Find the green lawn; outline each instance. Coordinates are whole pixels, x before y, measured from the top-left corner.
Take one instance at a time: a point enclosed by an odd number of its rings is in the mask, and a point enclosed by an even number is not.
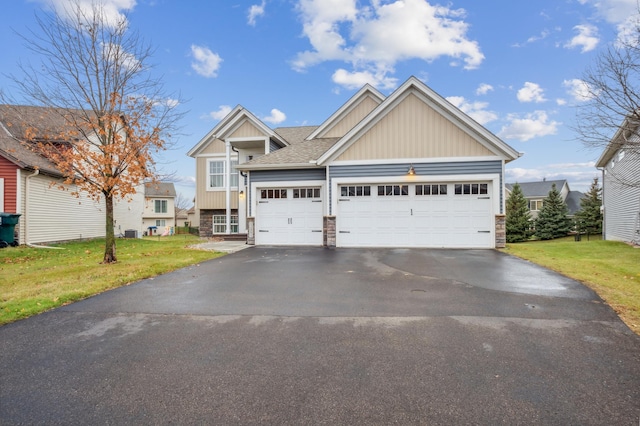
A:
[[[0,249],[0,324],[4,324],[48,310],[52,308],[76,301],[107,290],[223,255],[219,253],[186,248],[201,241],[192,235],[176,235],[171,237],[152,237],[141,239],[117,239],[118,263],[110,265],[99,264],[103,258],[104,244],[103,239],[55,245],[58,249],[20,247]]]
[[[508,244],[504,252],[526,259],[584,283],[595,291],[618,313],[621,318],[636,334],[640,334],[640,248],[635,248],[622,242],[603,241],[598,237],[592,237],[588,242],[584,235],[581,242],[576,242],[573,237],[547,241],[537,241],[513,244]]]

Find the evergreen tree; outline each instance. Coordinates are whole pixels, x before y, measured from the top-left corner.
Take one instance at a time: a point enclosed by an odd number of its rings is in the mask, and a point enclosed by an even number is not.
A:
[[[531,223],[530,221],[531,217],[527,201],[523,194],[520,186],[517,182],[513,187],[512,191],[506,202],[506,241],[510,243],[517,242],[521,242],[527,240],[531,235]]]
[[[542,240],[552,239],[566,236],[571,229],[571,220],[567,217],[568,211],[568,207],[561,198],[560,195],[554,183],[548,195],[543,201],[543,205],[536,220],[535,231],[535,235]]]
[[[598,186],[598,177],[595,177],[591,185],[589,190],[580,201],[581,209],[576,213],[575,217],[578,228],[580,231],[594,234],[598,234],[602,232],[602,224],[603,220],[602,216],[601,207],[602,203],[601,194],[602,189]]]

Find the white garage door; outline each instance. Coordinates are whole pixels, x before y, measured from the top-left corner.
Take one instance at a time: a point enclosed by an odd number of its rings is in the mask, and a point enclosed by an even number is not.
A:
[[[494,224],[491,195],[491,182],[460,182],[456,183],[344,185],[338,188],[338,208],[336,222],[336,243],[338,247],[433,247],[456,248],[489,248],[494,246]]]
[[[303,187],[299,188],[259,188],[257,192],[258,197],[257,206],[255,232],[255,245],[314,245],[321,246],[323,242],[323,213],[322,192],[319,187]]]

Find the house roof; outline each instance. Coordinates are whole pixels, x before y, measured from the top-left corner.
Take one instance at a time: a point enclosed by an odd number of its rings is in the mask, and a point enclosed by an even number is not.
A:
[[[565,201],[569,211],[569,215],[575,215],[579,211],[581,207],[580,200],[585,196],[583,192],[577,191],[569,191],[569,192]]]
[[[297,127],[282,127],[274,129],[275,133],[279,134],[283,138],[290,144],[295,144],[303,141],[313,132],[319,127],[317,126],[301,126]]]
[[[518,182],[518,186],[519,185],[525,198],[529,198],[538,197],[542,198],[546,197],[551,190],[554,183],[556,185],[556,189],[560,191],[564,185],[568,185],[567,180],[542,180],[544,181],[528,182]],[[510,183],[506,183],[506,188],[511,192],[514,184]]]
[[[260,169],[281,168],[282,166],[293,167],[317,167],[316,160],[337,142],[340,138],[324,138],[322,139],[316,139],[309,141],[301,141],[263,156],[254,159],[246,163],[241,164],[238,168],[242,170],[253,170]]]
[[[521,154],[508,145],[495,135],[431,89],[418,79],[412,76],[389,96],[318,159],[318,165],[323,164],[336,157],[349,146],[357,140],[360,136],[392,110],[396,105],[408,93],[414,93],[420,96],[432,107],[448,117],[451,121],[468,134],[491,151],[501,156],[508,162],[519,158]]]
[[[145,197],[163,197],[174,198],[176,195],[174,184],[169,182],[159,182],[157,183],[144,183],[144,189]]]
[[[248,120],[270,138],[282,146],[287,146],[289,143],[273,130],[266,125],[252,113],[240,105],[238,105],[197,143],[186,155],[194,157],[214,139],[224,139],[225,135],[229,133],[233,128],[244,120]]]
[[[632,121],[631,117],[627,117],[623,122],[596,162],[595,166],[599,168],[607,167],[606,166],[612,158],[626,143],[625,138],[628,138],[630,134],[637,131],[639,124],[637,121]]]
[[[63,115],[52,108],[32,106],[0,105],[0,154],[21,168],[37,170],[49,175],[62,176],[54,164],[45,157],[31,150],[24,138],[27,129],[34,132],[34,137],[42,139],[63,133],[65,122]]]

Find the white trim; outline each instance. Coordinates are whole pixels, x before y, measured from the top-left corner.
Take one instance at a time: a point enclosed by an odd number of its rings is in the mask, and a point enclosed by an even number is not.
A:
[[[502,152],[508,161],[519,158],[520,154],[493,134],[443,98],[415,77],[411,77],[382,102],[379,106],[328,150],[317,160],[317,164],[322,164],[337,157],[362,135],[378,122],[408,95],[412,93],[418,96],[429,105],[442,114],[455,125],[480,142],[493,152],[497,150]]]
[[[462,175],[457,175],[411,176],[407,175],[403,176],[386,176],[375,177],[369,176],[361,177],[331,178],[331,212],[337,212],[338,194],[338,186],[346,184],[360,184],[405,183],[409,184],[416,183],[443,182],[473,182],[490,181],[492,184],[492,206],[493,212],[500,212],[500,174],[464,174]]]
[[[5,195],[4,187],[4,183],[5,179],[4,178],[0,178],[0,212],[4,212],[5,211],[4,206],[4,193]]]
[[[244,164],[239,166],[238,169],[244,171],[274,170],[304,169],[313,168],[319,168],[316,164],[312,163],[281,163],[279,164],[268,164],[264,165],[258,164],[250,165]]]
[[[376,101],[378,105],[384,101],[385,97],[382,93],[367,83],[346,102],[314,131],[304,140],[311,140],[326,132],[332,128],[342,119],[364,100],[369,97]]]
[[[496,156],[479,156],[475,157],[471,156],[465,157],[444,157],[422,158],[407,158],[385,159],[361,160],[340,160],[329,162],[327,166],[352,166],[386,164],[399,164],[410,163],[414,165],[422,164],[435,163],[467,162],[478,161],[476,162],[495,161],[500,161],[504,162],[503,158]]]
[[[214,157],[208,157],[205,163],[205,191],[210,192],[223,191],[227,191],[228,188],[231,191],[239,191],[240,183],[240,177],[238,177],[238,186],[229,186],[229,179],[230,171],[231,167],[228,167],[229,162],[227,160],[226,155],[222,154],[223,155],[217,155]],[[216,162],[221,162],[224,164],[223,181],[223,185],[218,187],[212,187],[209,185],[210,181],[209,177],[210,175],[210,163],[215,161]],[[231,161],[235,160],[239,161],[237,153],[233,153],[236,155],[230,157]],[[236,170],[240,170],[237,167],[236,165]]]
[[[251,209],[252,217],[256,218],[258,199],[258,195],[257,193],[259,188],[288,188],[305,187],[316,186],[320,187],[321,194],[326,193],[327,182],[324,180],[297,180],[295,181],[281,181],[259,182],[251,182],[250,188],[251,194]],[[327,197],[322,197],[323,205],[323,215],[327,215]]]

